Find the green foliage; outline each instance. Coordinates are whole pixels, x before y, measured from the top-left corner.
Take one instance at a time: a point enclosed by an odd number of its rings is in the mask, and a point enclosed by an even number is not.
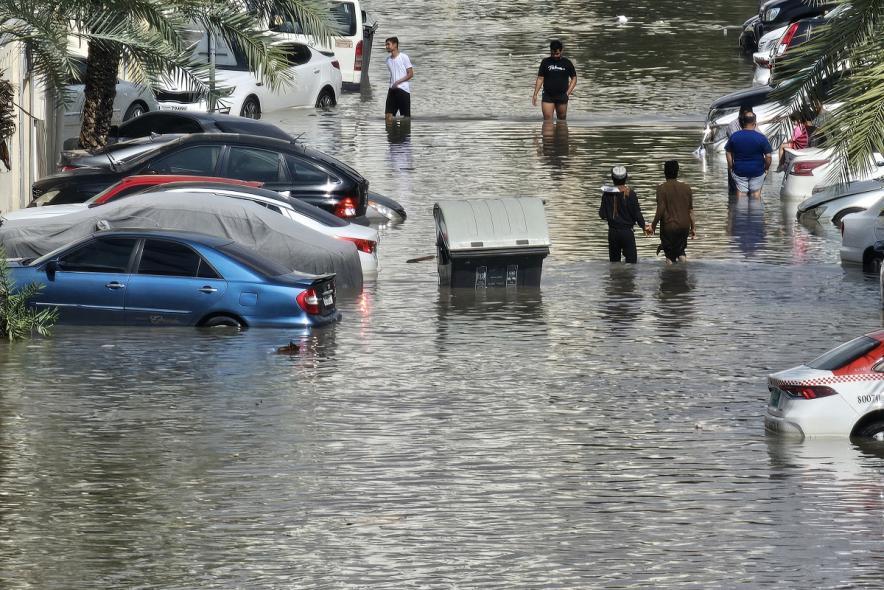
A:
[[[17,288],[11,276],[4,252],[0,247],[0,338],[5,338],[11,340],[21,339],[36,333],[42,336],[47,336],[58,317],[58,309],[52,308],[39,310],[29,307],[28,302],[42,289],[42,285],[30,284]]]

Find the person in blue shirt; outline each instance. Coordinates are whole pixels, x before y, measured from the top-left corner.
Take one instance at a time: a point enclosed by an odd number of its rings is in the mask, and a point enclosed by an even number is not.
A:
[[[753,198],[760,198],[762,185],[766,174],[771,164],[771,158],[772,148],[766,136],[756,130],[756,117],[754,113],[747,113],[740,116],[741,130],[733,134],[725,145],[726,154],[729,173],[733,179],[736,186],[736,194],[738,198],[748,195]]]

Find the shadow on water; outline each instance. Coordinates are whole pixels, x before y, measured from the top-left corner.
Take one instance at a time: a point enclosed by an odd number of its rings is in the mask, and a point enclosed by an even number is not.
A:
[[[600,316],[602,320],[607,322],[613,332],[621,334],[637,328],[635,324],[641,315],[643,296],[636,286],[636,281],[639,270],[638,265],[630,264],[611,263],[604,281],[604,298],[600,303]]]
[[[534,137],[534,142],[538,155],[542,157],[546,164],[553,167],[564,168],[567,163],[570,152],[569,131],[567,121],[544,121],[541,126],[540,135]]]
[[[764,200],[745,197],[731,197],[728,201],[728,216],[726,228],[726,232],[732,239],[739,251],[748,257],[750,257],[763,250],[766,240],[766,234],[764,214]]]
[[[695,299],[692,293],[695,287],[688,264],[681,264],[663,266],[659,272],[659,286],[655,294],[658,304],[655,314],[657,318],[657,325],[660,331],[667,334],[676,333],[690,324],[695,313]]]

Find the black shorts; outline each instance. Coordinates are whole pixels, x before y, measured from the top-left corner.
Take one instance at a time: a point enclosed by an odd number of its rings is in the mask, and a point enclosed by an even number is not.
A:
[[[385,109],[385,114],[391,114],[395,115],[397,111],[404,117],[411,117],[410,104],[410,93],[400,88],[390,88],[387,95]]]
[[[546,103],[561,104],[567,104],[569,99],[568,94],[547,94],[545,91],[542,95],[542,102]]]

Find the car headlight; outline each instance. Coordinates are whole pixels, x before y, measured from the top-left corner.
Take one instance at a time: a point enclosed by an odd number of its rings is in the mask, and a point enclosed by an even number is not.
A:
[[[780,12],[780,7],[772,8],[765,11],[762,19],[766,22],[770,22],[776,19],[776,18]]]
[[[228,97],[232,95],[235,91],[235,87],[216,87],[215,91],[218,98]]]

